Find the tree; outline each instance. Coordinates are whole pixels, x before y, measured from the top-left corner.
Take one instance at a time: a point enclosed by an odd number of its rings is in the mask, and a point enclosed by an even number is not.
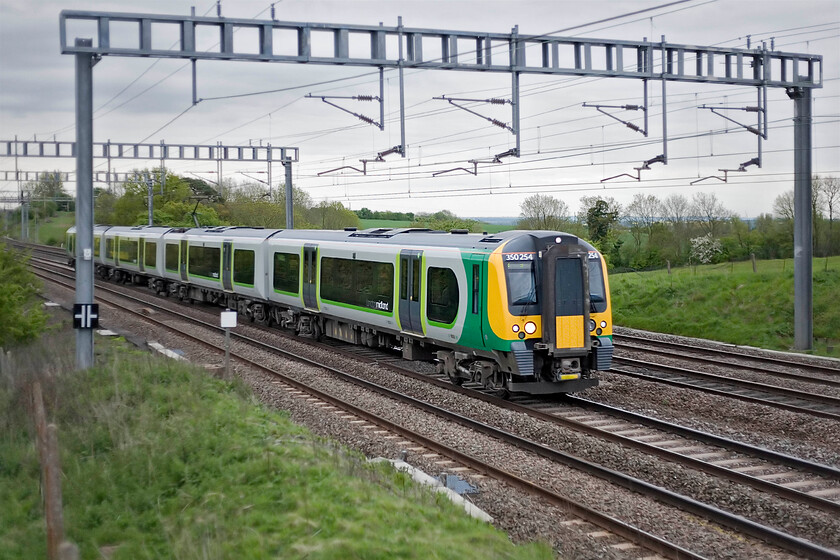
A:
[[[715,194],[711,194],[699,192],[692,197],[691,212],[698,221],[704,233],[714,238],[719,235],[721,226],[732,214],[718,200]]]
[[[354,227],[358,228],[360,224],[359,218],[355,213],[350,210],[345,208],[341,202],[337,201],[323,201],[309,210],[309,220],[316,228],[323,229],[342,229],[346,227]]]
[[[549,230],[562,231],[567,229],[570,220],[569,215],[569,209],[566,203],[549,195],[535,194],[525,199],[520,206],[520,219],[517,225],[518,229]]]
[[[603,242],[607,240],[610,234],[618,223],[618,219],[621,211],[621,207],[613,198],[587,197],[581,197],[582,206],[581,209],[582,221],[586,224],[590,240],[594,243]]]
[[[631,203],[627,206],[625,215],[635,241],[638,252],[641,248],[642,235],[646,233],[649,239],[651,238],[653,225],[660,219],[663,211],[661,202],[656,196],[637,193],[634,197]]]
[[[840,182],[836,177],[830,176],[824,177],[814,176],[813,187],[828,214],[828,226],[827,243],[825,249],[826,256],[834,253],[834,249],[836,245],[834,240],[835,234],[833,226],[835,212],[840,208]]]
[[[474,232],[481,232],[480,223],[474,220],[460,218],[448,210],[443,210],[432,214],[419,214],[415,216],[415,220],[412,222],[411,227],[425,227],[433,230],[450,231],[457,229],[465,229]]]
[[[773,205],[774,214],[784,220],[789,220],[792,222],[794,218],[794,190],[789,190],[775,198]]]
[[[687,224],[690,211],[690,204],[687,198],[681,194],[673,194],[664,199],[662,204],[663,208],[663,216],[666,222],[670,224],[672,232],[672,243],[674,255],[677,259],[682,260],[688,241],[688,229]]]
[[[721,254],[722,250],[721,243],[717,240],[708,232],[706,235],[691,239],[692,248],[691,253],[691,259],[695,262],[706,264],[714,262],[717,257]]]
[[[68,211],[74,208],[73,203],[69,195],[64,189],[60,172],[56,171],[51,173],[42,173],[39,177],[37,181],[28,183],[23,186],[23,190],[29,193],[30,200],[32,201],[32,209],[36,216],[44,217],[53,216],[57,210]]]

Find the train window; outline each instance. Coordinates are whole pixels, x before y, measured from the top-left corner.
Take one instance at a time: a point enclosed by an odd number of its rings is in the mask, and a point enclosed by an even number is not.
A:
[[[156,268],[156,242],[144,240],[144,265],[149,268]]]
[[[459,294],[457,279],[452,269],[429,267],[427,274],[427,307],[426,311],[428,320],[448,325],[454,322],[458,312]]]
[[[255,252],[252,250],[238,250],[234,250],[233,263],[233,279],[234,283],[253,287],[254,283],[255,269]]]
[[[119,239],[118,249],[119,261],[123,263],[137,264],[138,260],[138,240]]]
[[[179,260],[179,247],[177,243],[166,243],[165,248],[165,267],[167,271],[178,272]]]
[[[420,301],[420,270],[419,261],[415,261],[415,263],[412,269],[412,293],[410,299],[411,301],[418,302]]]
[[[199,276],[214,280],[220,279],[220,259],[221,249],[218,247],[206,247],[190,245],[188,255],[188,274],[194,276]]]
[[[478,314],[480,310],[480,265],[475,264],[472,268],[473,272],[472,277],[472,314]]]
[[[372,310],[387,312],[392,312],[394,273],[394,266],[390,263],[324,257],[321,261],[320,292],[322,299]]]
[[[601,262],[600,258],[593,258],[590,256],[588,263],[589,277],[590,305],[591,311],[600,313],[606,311],[607,305],[606,294],[606,290]]]
[[[94,240],[93,249],[94,257],[99,257],[100,255],[100,245],[101,237],[99,236],[94,236]]]
[[[114,238],[106,238],[105,259],[114,259]]]
[[[273,283],[275,291],[288,293],[294,295],[299,294],[300,258],[300,254],[284,253],[278,252],[274,254],[274,278]]]
[[[535,280],[534,267],[534,261],[511,261],[505,263],[506,274],[508,287],[508,293],[510,300],[510,305],[529,305],[538,303]]]
[[[579,259],[571,258],[557,258],[555,265],[555,316],[578,316],[584,314],[583,301],[584,303],[582,264]]]

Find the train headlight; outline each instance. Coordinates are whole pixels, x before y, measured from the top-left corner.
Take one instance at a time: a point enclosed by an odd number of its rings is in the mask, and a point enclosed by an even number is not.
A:
[[[607,326],[607,322],[602,320],[600,324],[601,328],[606,328]]]
[[[520,331],[520,327],[518,324],[514,324],[512,327],[512,331],[515,333],[517,333]]]
[[[589,328],[590,332],[594,331],[596,328],[596,323],[594,320],[590,319],[589,324]]]
[[[530,335],[535,333],[537,329],[536,323],[528,321],[524,326],[524,329],[526,333]]]

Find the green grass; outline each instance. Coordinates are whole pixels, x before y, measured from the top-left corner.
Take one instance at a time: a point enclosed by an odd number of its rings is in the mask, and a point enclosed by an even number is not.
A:
[[[757,272],[753,274],[751,262],[744,262],[673,269],[671,276],[664,271],[610,275],[614,319],[618,325],[661,332],[712,339],[737,344],[789,351],[794,345],[793,303],[794,299],[793,274],[793,260],[757,261]],[[836,299],[840,289],[840,256],[826,259],[815,259],[813,265],[814,353],[840,357],[840,308]]]
[[[30,229],[30,239],[41,243],[59,246],[64,242],[66,230],[75,224],[75,212],[57,212],[55,216],[47,218],[38,223],[37,229],[34,220],[30,219],[29,223]],[[20,232],[19,223],[17,230],[11,230],[17,236]]]
[[[515,547],[504,533],[468,517],[447,500],[413,484],[407,477],[383,465],[372,466],[361,456],[315,436],[290,422],[288,416],[259,406],[244,385],[214,379],[188,366],[148,356],[121,343],[97,341],[97,368],[73,374],[67,364],[57,367],[43,364],[46,348],[34,348],[28,356],[32,363],[18,368],[14,376],[0,376],[0,504],[0,559],[45,558],[46,548],[39,484],[39,469],[24,387],[35,376],[47,371],[60,372],[45,379],[48,412],[59,427],[63,480],[64,514],[67,537],[80,546],[82,558],[100,558],[105,550],[115,559],[177,558],[181,559],[274,558],[308,559],[473,558],[552,558],[550,546],[536,543]],[[52,355],[72,356],[72,334],[63,347],[54,337],[48,344]]]

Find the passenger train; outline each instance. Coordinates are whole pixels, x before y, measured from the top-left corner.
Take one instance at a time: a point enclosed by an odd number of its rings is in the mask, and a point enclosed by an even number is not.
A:
[[[321,230],[286,230],[234,227],[177,228],[153,226],[94,226],[93,256],[96,274],[106,279],[148,286],[158,293],[192,302],[206,302],[232,309],[258,323],[289,329],[304,337],[330,337],[358,345],[399,349],[405,359],[435,361],[439,372],[445,373],[453,383],[476,382],[497,394],[518,393],[547,394],[579,391],[599,384],[593,372],[610,368],[613,348],[610,295],[604,259],[593,246],[571,234],[541,231],[510,231],[494,234],[472,234],[463,229],[447,232],[416,228],[329,231]],[[71,264],[77,259],[76,228],[68,229],[66,243]]]

